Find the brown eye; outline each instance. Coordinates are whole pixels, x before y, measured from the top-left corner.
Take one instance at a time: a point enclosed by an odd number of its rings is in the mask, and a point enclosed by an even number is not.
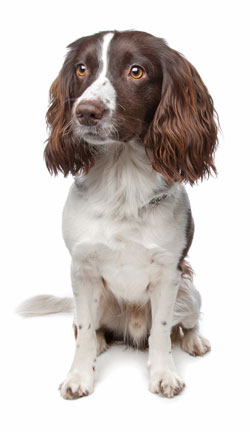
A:
[[[87,72],[87,68],[86,68],[85,64],[79,64],[78,66],[77,64],[76,73],[79,77],[83,77],[86,76]]]
[[[139,79],[143,77],[144,75],[144,69],[141,67],[137,65],[135,65],[131,67],[130,72],[131,77],[135,79]]]

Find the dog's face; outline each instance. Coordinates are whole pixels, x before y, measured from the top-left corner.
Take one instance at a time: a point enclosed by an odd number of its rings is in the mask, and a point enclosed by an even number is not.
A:
[[[214,119],[214,110],[212,100],[194,67],[178,53],[167,46],[164,41],[146,33],[130,31],[132,32],[104,32],[91,36],[82,38],[69,45],[69,51],[62,69],[51,88],[51,104],[47,116],[48,122],[51,127],[51,133],[45,153],[46,162],[49,169],[55,173],[60,170],[66,175],[70,172],[75,174],[81,171],[87,172],[93,164],[99,146],[120,142],[125,143],[133,139],[140,145],[144,144],[153,167],[171,181],[185,181],[193,182],[214,170],[213,155],[216,143],[217,129]]]
[[[151,40],[155,39],[148,35],[146,44],[144,34],[131,33],[129,40],[127,34],[104,33],[89,42],[88,38],[78,41],[71,45],[71,49],[75,50],[74,69],[75,74],[74,79],[73,98],[75,99],[72,110],[73,132],[77,137],[82,138],[91,144],[100,144],[117,140],[125,142],[134,138],[143,139],[161,98],[162,78],[162,69],[157,50]]]

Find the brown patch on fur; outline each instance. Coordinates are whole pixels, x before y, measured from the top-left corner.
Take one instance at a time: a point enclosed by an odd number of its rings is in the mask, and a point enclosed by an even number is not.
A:
[[[181,277],[184,278],[188,279],[192,282],[193,280],[193,276],[194,272],[190,264],[184,259],[180,262],[179,267],[181,271]]]
[[[183,251],[179,261],[178,267],[181,272],[182,277],[187,278],[191,281],[193,280],[193,271],[190,265],[185,259],[191,246],[194,234],[194,223],[191,211],[191,209],[189,209],[187,217],[186,236],[186,245]]]
[[[198,180],[210,175],[212,171],[216,173],[213,157],[217,142],[217,124],[215,120],[216,114],[211,96],[196,70],[183,56],[173,49],[166,48],[164,55],[162,97],[152,123],[145,138],[145,143],[148,154],[152,154],[152,164],[155,169],[168,179],[175,182],[188,182],[192,184]]]
[[[53,83],[50,89],[50,106],[47,113],[47,123],[50,128],[50,135],[47,141],[47,145],[44,152],[45,162],[50,173],[57,174],[59,170],[66,176],[71,172],[73,176],[80,172],[87,173],[94,162],[94,158],[95,150],[93,146],[91,150],[85,141],[73,138],[71,126],[72,94],[72,79],[67,72],[67,63],[70,58],[67,58],[61,71],[56,79]]]
[[[101,278],[102,280],[103,286],[106,291],[108,288],[107,283],[103,277]]]
[[[77,338],[78,330],[76,325],[74,323],[73,326],[74,335],[75,341]]]
[[[182,333],[182,329],[180,325],[178,324],[172,328],[171,333],[171,340],[172,344],[179,344],[181,341],[183,336]]]
[[[80,386],[79,387],[77,391],[73,393],[72,389],[70,388],[72,387],[68,387],[66,390],[66,394],[68,399],[77,399],[84,396],[88,396],[89,395],[89,391],[87,389],[84,393],[82,390]]]

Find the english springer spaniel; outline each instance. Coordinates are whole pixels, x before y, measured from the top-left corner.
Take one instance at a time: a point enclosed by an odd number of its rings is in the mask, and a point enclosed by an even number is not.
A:
[[[210,350],[210,343],[199,334],[200,295],[192,283],[192,270],[185,260],[195,232],[189,202],[183,183],[192,184],[216,171],[213,158],[217,142],[217,118],[212,99],[195,68],[180,54],[171,48],[162,40],[147,33],[134,31],[109,31],[82,38],[72,43],[61,70],[50,90],[51,101],[47,116],[50,133],[45,151],[45,161],[50,172],[56,174],[60,171],[66,176],[70,173],[75,177],[63,213],[63,236],[72,258],[71,274],[74,299],[62,299],[49,296],[39,296],[25,302],[19,310],[24,315],[39,314],[74,310],[76,346],[74,359],[68,375],[59,388],[64,399],[73,399],[93,393],[97,355],[108,347],[108,340],[121,340],[136,347],[149,347],[149,391],[168,397],[176,396],[185,386],[177,372],[173,361],[171,341],[176,340],[184,350],[192,355],[202,355]]]

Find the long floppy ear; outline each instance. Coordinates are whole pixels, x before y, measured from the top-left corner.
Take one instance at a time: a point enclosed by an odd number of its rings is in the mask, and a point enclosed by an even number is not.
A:
[[[145,144],[147,152],[152,161],[153,168],[159,172],[169,180],[176,182],[188,182],[192,184],[198,180],[210,175],[212,171],[216,173],[213,157],[217,142],[217,125],[215,119],[216,115],[212,99],[207,90],[197,71],[182,55],[166,46],[166,52],[162,61],[163,75],[162,96],[152,122],[145,138]]]
[[[70,172],[74,175],[81,171],[87,172],[93,163],[93,155],[86,143],[81,140],[75,139],[72,133],[72,112],[73,94],[74,76],[72,72],[71,58],[68,54],[62,69],[50,89],[50,105],[46,117],[50,132],[46,147],[44,153],[45,160],[48,170],[56,175],[60,170],[66,177]]]

